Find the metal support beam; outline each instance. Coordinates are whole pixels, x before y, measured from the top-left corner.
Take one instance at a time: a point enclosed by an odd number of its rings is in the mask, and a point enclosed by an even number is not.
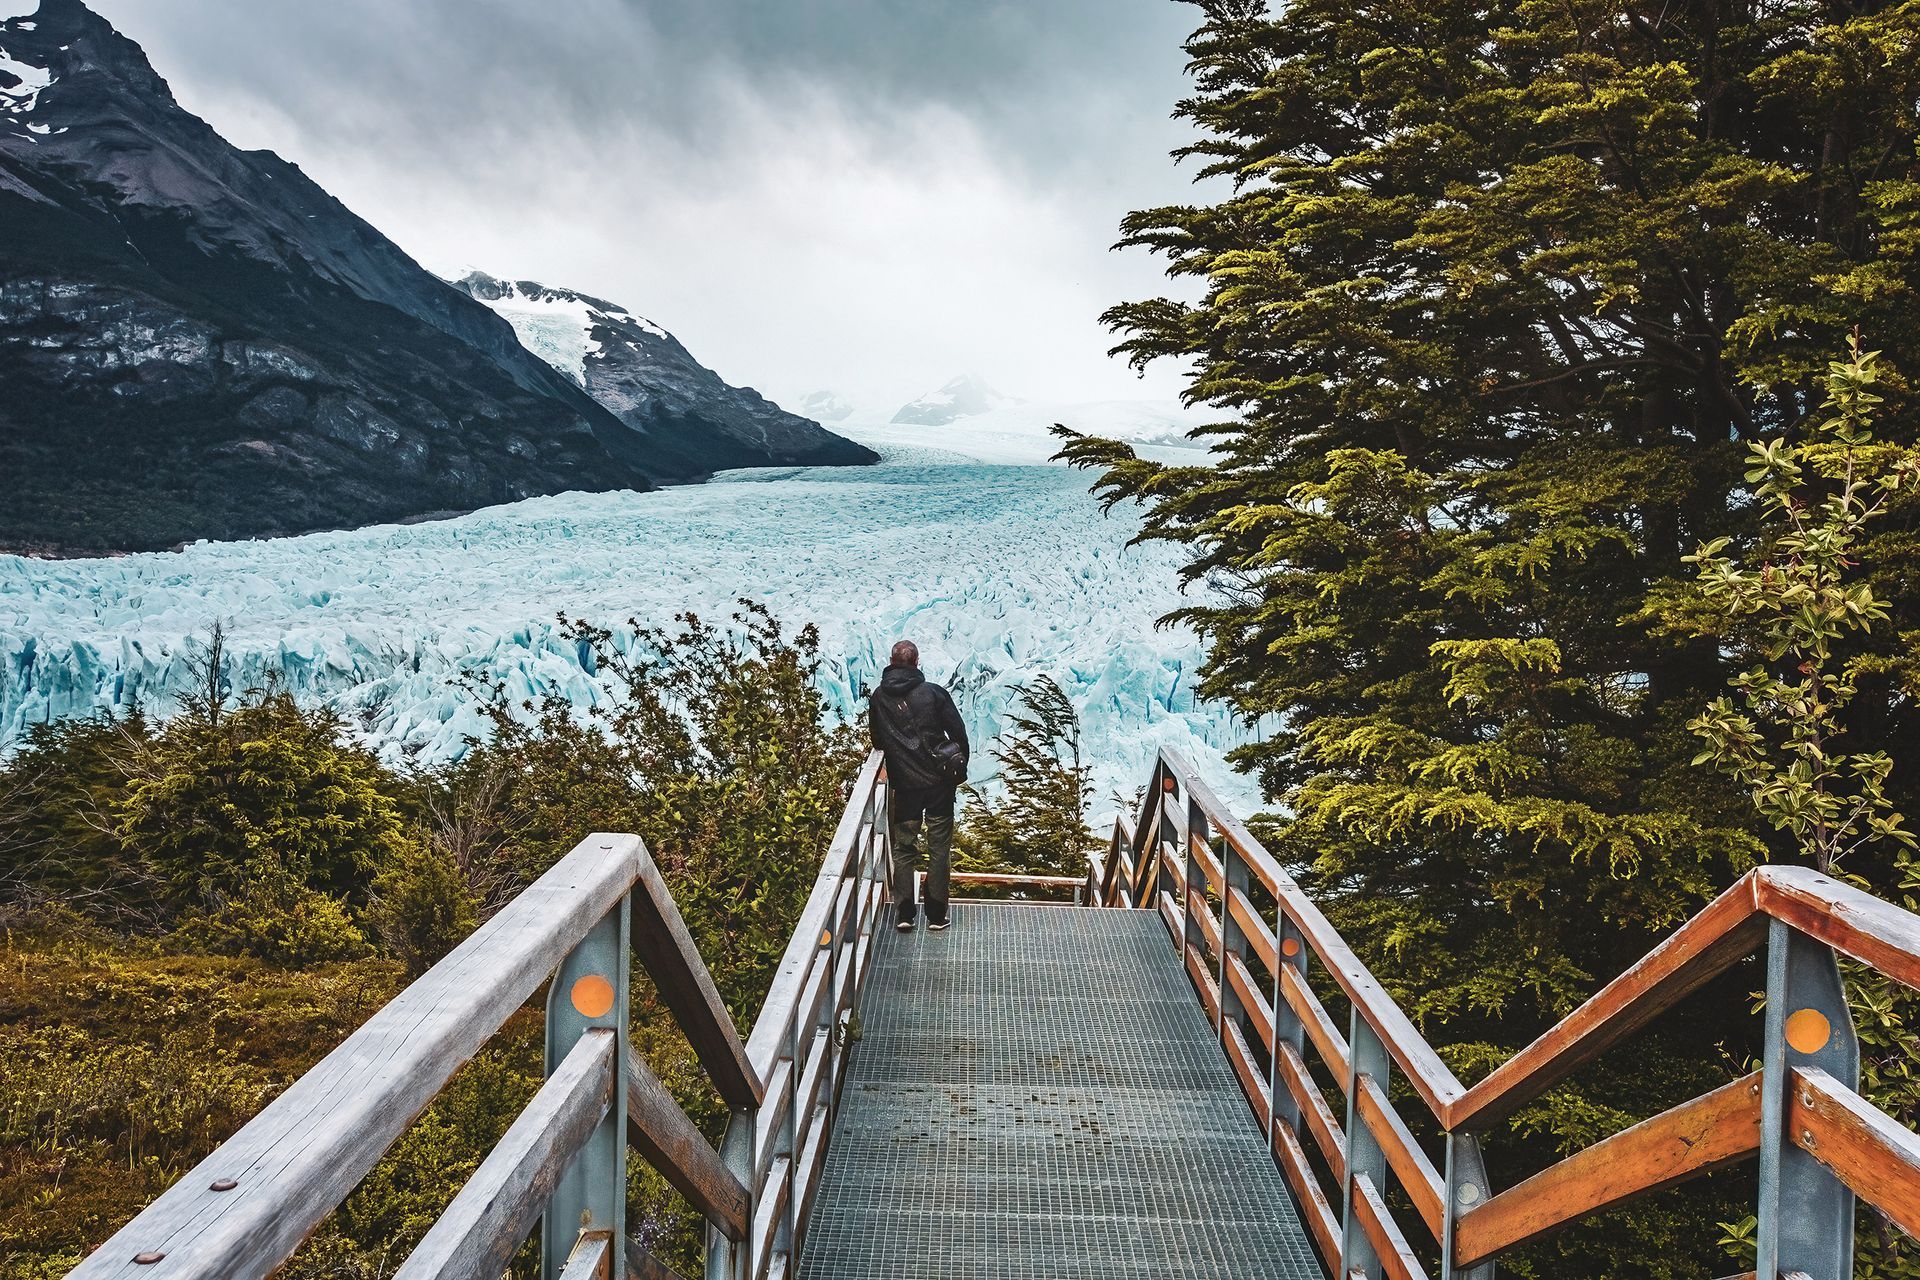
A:
[[[1384,1151],[1359,1112],[1360,1076],[1370,1076],[1385,1092],[1390,1081],[1391,1062],[1383,1042],[1356,1008],[1350,1019],[1350,1053],[1345,1134],[1348,1173],[1342,1192],[1342,1230],[1340,1266],[1337,1273],[1341,1278],[1361,1274],[1369,1280],[1379,1280],[1381,1273],[1380,1261],[1357,1216],[1354,1179],[1365,1174],[1376,1188],[1387,1185],[1388,1167]]]
[[[1220,926],[1221,952],[1216,974],[1221,1004],[1222,1036],[1228,1023],[1238,1028],[1243,1036],[1249,1038],[1245,1011],[1228,976],[1228,956],[1235,956],[1245,965],[1250,955],[1248,938],[1230,909],[1230,897],[1235,891],[1244,896],[1249,892],[1252,883],[1250,871],[1241,855],[1230,840],[1222,840],[1220,853],[1223,885],[1220,897]]]
[[[752,1226],[756,1205],[750,1203],[747,1218],[749,1226],[747,1233],[738,1241],[731,1241],[710,1222],[707,1228],[707,1244],[704,1275],[706,1280],[748,1280],[752,1270]],[[753,1193],[757,1182],[753,1172],[755,1117],[751,1110],[737,1110],[732,1113],[720,1149],[720,1154],[728,1169]]]
[[[1455,1267],[1454,1229],[1459,1218],[1491,1198],[1492,1192],[1478,1138],[1469,1133],[1450,1133],[1446,1136],[1444,1205],[1444,1225],[1442,1245],[1441,1280],[1494,1280],[1496,1263],[1490,1261],[1465,1269]]]
[[[1757,1276],[1763,1280],[1798,1272],[1813,1280],[1851,1280],[1855,1209],[1853,1193],[1786,1132],[1791,1068],[1817,1067],[1850,1088],[1858,1087],[1859,1050],[1838,966],[1830,949],[1777,920],[1770,922],[1759,1181]]]
[[[626,1114],[630,936],[630,896],[598,922],[560,964],[548,992],[545,1057],[547,1074],[555,1072],[589,1028],[612,1028],[617,1036],[613,1098],[607,1114],[556,1187],[542,1221],[542,1275],[547,1280],[562,1276],[582,1232],[607,1233],[615,1240],[625,1239],[627,1123]]]
[[[1304,1024],[1285,997],[1280,971],[1289,966],[1304,980],[1307,966],[1307,948],[1300,931],[1282,908],[1276,908],[1276,954],[1271,1001],[1274,1018],[1275,1048],[1270,1066],[1269,1087],[1274,1125],[1287,1127],[1300,1135],[1301,1116],[1298,1104],[1285,1084],[1280,1068],[1280,1044],[1289,1044],[1304,1061],[1306,1053],[1306,1033]]]

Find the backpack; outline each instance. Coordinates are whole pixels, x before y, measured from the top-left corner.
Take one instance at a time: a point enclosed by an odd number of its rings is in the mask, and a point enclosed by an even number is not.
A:
[[[906,698],[890,698],[901,728],[900,746],[924,763],[935,776],[955,787],[967,781],[968,757],[960,743],[949,740],[927,747],[918,732],[919,725]]]

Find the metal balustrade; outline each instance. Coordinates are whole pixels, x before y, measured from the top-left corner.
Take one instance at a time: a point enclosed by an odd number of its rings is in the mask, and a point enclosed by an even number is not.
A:
[[[1095,907],[1158,915],[1328,1273],[1343,1280],[1427,1280],[1421,1258],[1437,1258],[1443,1279],[1489,1280],[1500,1255],[1592,1214],[1733,1163],[1758,1160],[1759,1277],[1848,1278],[1856,1197],[1908,1233],[1920,1232],[1920,1139],[1858,1094],[1858,1054],[1836,956],[1920,988],[1920,918],[1810,870],[1765,867],[1749,874],[1559,1024],[1469,1088],[1454,1075],[1317,908],[1182,759],[1162,752],[1136,822],[1120,821],[1081,879],[956,873],[956,883],[1064,893]],[[646,845],[635,835],[591,835],[77,1267],[80,1278],[263,1278],[285,1262],[454,1075],[543,984],[548,984],[546,1082],[396,1274],[405,1278],[498,1276],[540,1220],[544,1277],[673,1276],[625,1233],[626,1159],[637,1151],[708,1221],[707,1280],[754,1280],[798,1274],[810,1212],[823,1187],[857,1010],[888,901],[887,779],[877,753],[863,766],[750,1036],[742,1042]],[[1764,949],[1769,969],[1761,1069],[1560,1160],[1507,1189],[1490,1185],[1477,1137],[1746,957]],[[717,1151],[628,1046],[629,959],[646,972],[732,1116]],[[1429,1151],[1401,1117],[1398,1080],[1442,1139]],[[1342,1029],[1315,991],[1336,990],[1351,1008]],[[1067,1200],[1074,1187],[1034,1188]]]
[[[1136,823],[1117,821],[1104,854],[1091,859],[1086,897],[1095,906],[1156,910],[1166,926],[1332,1276],[1426,1280],[1427,1272],[1386,1197],[1397,1184],[1447,1279],[1490,1280],[1498,1256],[1582,1218],[1733,1163],[1758,1159],[1758,1276],[1850,1278],[1856,1196],[1908,1234],[1920,1234],[1920,1138],[1858,1094],[1859,1055],[1836,958],[1845,956],[1920,989],[1920,917],[1808,869],[1756,869],[1556,1026],[1471,1088],[1460,1082],[1300,888],[1178,755],[1162,752]],[[1768,969],[1762,1069],[1586,1148],[1504,1191],[1490,1186],[1477,1137],[1743,959],[1764,948]],[[1437,1161],[1415,1138],[1391,1098],[1397,1074],[1445,1139]],[[1344,1035],[1314,992],[1314,978],[1340,991],[1352,1008]],[[1316,1060],[1345,1107],[1338,1117],[1308,1064]],[[1278,905],[1270,919],[1255,906],[1255,885]],[[1323,1186],[1309,1148],[1332,1179]]]

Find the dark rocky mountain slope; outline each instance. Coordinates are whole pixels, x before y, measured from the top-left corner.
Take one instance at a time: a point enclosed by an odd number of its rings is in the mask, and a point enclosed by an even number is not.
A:
[[[456,285],[510,322],[524,345],[584,388],[599,403],[629,425],[644,430],[669,422],[679,428],[675,438],[698,443],[698,461],[708,468],[783,465],[857,465],[879,460],[875,453],[769,401],[751,388],[734,387],[696,360],[676,338],[661,327],[605,300],[532,281],[504,281],[475,271]]]
[[[707,425],[676,414],[617,416],[521,345],[509,323],[425,269],[291,165],[269,152],[242,152],[178,105],[141,50],[78,0],[43,0],[37,13],[0,22],[0,477],[0,550],[58,555],[166,547],[189,539],[263,536],[421,516],[571,489],[643,488],[743,463],[736,442],[710,440]]]

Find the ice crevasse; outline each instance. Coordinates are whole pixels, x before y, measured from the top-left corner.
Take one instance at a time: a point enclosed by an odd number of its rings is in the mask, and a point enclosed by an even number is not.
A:
[[[464,679],[501,678],[518,699],[555,692],[584,707],[607,696],[557,617],[584,617],[633,642],[627,619],[664,627],[682,610],[724,620],[741,596],[763,602],[789,630],[814,622],[822,632],[822,691],[837,713],[853,715],[900,635],[919,642],[927,674],[952,686],[978,745],[999,732],[1015,685],[1045,673],[1065,687],[1080,713],[1099,806],[1140,786],[1160,745],[1183,749],[1243,811],[1256,800],[1250,783],[1224,766],[1223,752],[1262,730],[1194,697],[1197,637],[1155,621],[1184,602],[1176,550],[1125,544],[1138,526],[1128,513],[1103,514],[1087,494],[1085,476],[1056,466],[983,461],[894,445],[880,467],[735,474],[712,483],[651,493],[558,494],[442,521],[247,543],[200,543],[179,552],[69,562],[0,557],[0,750],[38,721],[136,706],[164,715],[175,707],[215,621],[224,625],[234,683],[257,686],[272,673],[302,699],[329,701],[389,759],[449,760],[487,729]],[[983,746],[976,749],[976,779],[993,771]]]

